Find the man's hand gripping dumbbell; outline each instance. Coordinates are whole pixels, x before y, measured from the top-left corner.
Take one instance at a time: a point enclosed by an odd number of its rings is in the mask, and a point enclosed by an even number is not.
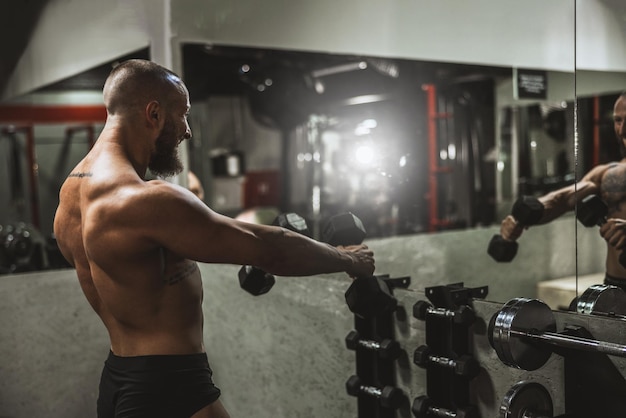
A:
[[[529,196],[522,196],[514,203],[511,214],[502,221],[501,228],[501,234],[494,235],[489,243],[488,254],[495,260],[499,262],[509,262],[514,258],[517,253],[518,245],[516,241],[521,235],[524,230],[530,226],[537,224],[542,218],[544,211],[544,206],[537,198]]]

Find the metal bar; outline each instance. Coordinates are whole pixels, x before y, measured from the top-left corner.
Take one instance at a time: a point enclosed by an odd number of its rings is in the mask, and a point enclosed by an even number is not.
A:
[[[626,346],[620,344],[566,335],[550,332],[528,331],[509,330],[511,334],[516,336],[529,338],[535,340],[539,340],[555,346],[574,349],[582,351],[602,353],[619,357],[626,357]]]

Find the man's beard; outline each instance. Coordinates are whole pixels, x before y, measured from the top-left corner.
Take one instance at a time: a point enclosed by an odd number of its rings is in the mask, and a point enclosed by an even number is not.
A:
[[[179,140],[176,136],[176,133],[171,122],[167,119],[162,130],[155,142],[155,149],[152,155],[148,167],[153,174],[162,177],[168,177],[173,176],[179,173],[183,170],[183,165],[179,157],[177,150]]]

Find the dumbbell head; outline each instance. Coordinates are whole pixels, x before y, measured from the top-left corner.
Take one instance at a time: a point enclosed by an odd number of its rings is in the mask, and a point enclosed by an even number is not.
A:
[[[433,307],[433,305],[428,302],[423,300],[418,300],[413,306],[413,316],[417,319],[421,320],[425,320],[429,308]]]
[[[495,261],[502,262],[508,262],[512,261],[515,257],[517,253],[518,249],[518,242],[504,239],[501,235],[497,234],[492,236],[492,238],[489,243],[488,249],[488,253]]]
[[[310,237],[310,233],[305,219],[299,215],[295,213],[282,213],[276,217],[272,224],[276,226],[279,226],[306,236]]]
[[[274,276],[258,268],[250,266],[242,266],[238,274],[240,285],[242,289],[255,296],[258,296],[267,293],[272,288],[275,283],[275,279]]]
[[[474,310],[470,307],[466,305],[462,305],[454,312],[453,319],[453,323],[461,325],[470,325],[474,323],[475,319],[475,314]]]
[[[354,396],[358,396],[360,392],[361,382],[360,378],[356,375],[352,375],[346,382],[346,390],[349,395]]]
[[[584,226],[589,227],[596,226],[604,222],[608,214],[608,207],[598,195],[588,195],[576,206],[576,217]]]
[[[352,350],[356,350],[358,343],[360,337],[358,332],[355,330],[351,330],[348,334],[345,339],[346,347],[347,349]]]
[[[460,376],[464,376],[470,378],[474,378],[479,374],[480,370],[480,366],[478,362],[473,356],[464,355],[455,360],[455,373]]]
[[[401,348],[400,345],[396,340],[386,339],[381,342],[379,354],[381,358],[386,359],[394,359],[398,358],[401,352]]]
[[[361,220],[353,214],[348,212],[332,216],[324,227],[321,240],[333,246],[341,246],[356,245],[362,243],[366,235],[365,229]]]
[[[354,280],[345,293],[346,302],[351,312],[360,317],[365,318],[375,317],[383,313],[395,310],[397,307],[397,301],[391,293],[389,287],[384,280],[374,276],[368,277],[361,277]]]
[[[536,197],[528,196],[519,197],[514,204],[511,213],[517,222],[525,226],[529,226],[537,224],[543,216],[544,206]]]
[[[413,362],[418,366],[423,368],[427,367],[429,363],[430,351],[429,347],[425,345],[421,345],[414,351]]]
[[[428,396],[423,395],[415,398],[413,402],[411,410],[414,416],[418,418],[425,417],[428,412],[430,406],[432,406],[432,402]]]
[[[392,409],[398,409],[403,403],[405,399],[405,396],[402,390],[398,388],[390,386],[385,386],[382,391],[380,402],[381,406]]]

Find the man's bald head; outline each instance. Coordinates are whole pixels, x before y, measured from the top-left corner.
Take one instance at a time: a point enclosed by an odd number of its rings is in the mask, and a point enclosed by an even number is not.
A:
[[[180,77],[171,71],[151,61],[136,59],[125,61],[114,68],[108,76],[103,89],[104,101],[107,111],[110,115],[123,114],[135,110],[143,110],[147,104],[153,101],[159,102],[161,106],[168,107],[173,100],[180,99],[181,95],[187,95],[186,89]]]

